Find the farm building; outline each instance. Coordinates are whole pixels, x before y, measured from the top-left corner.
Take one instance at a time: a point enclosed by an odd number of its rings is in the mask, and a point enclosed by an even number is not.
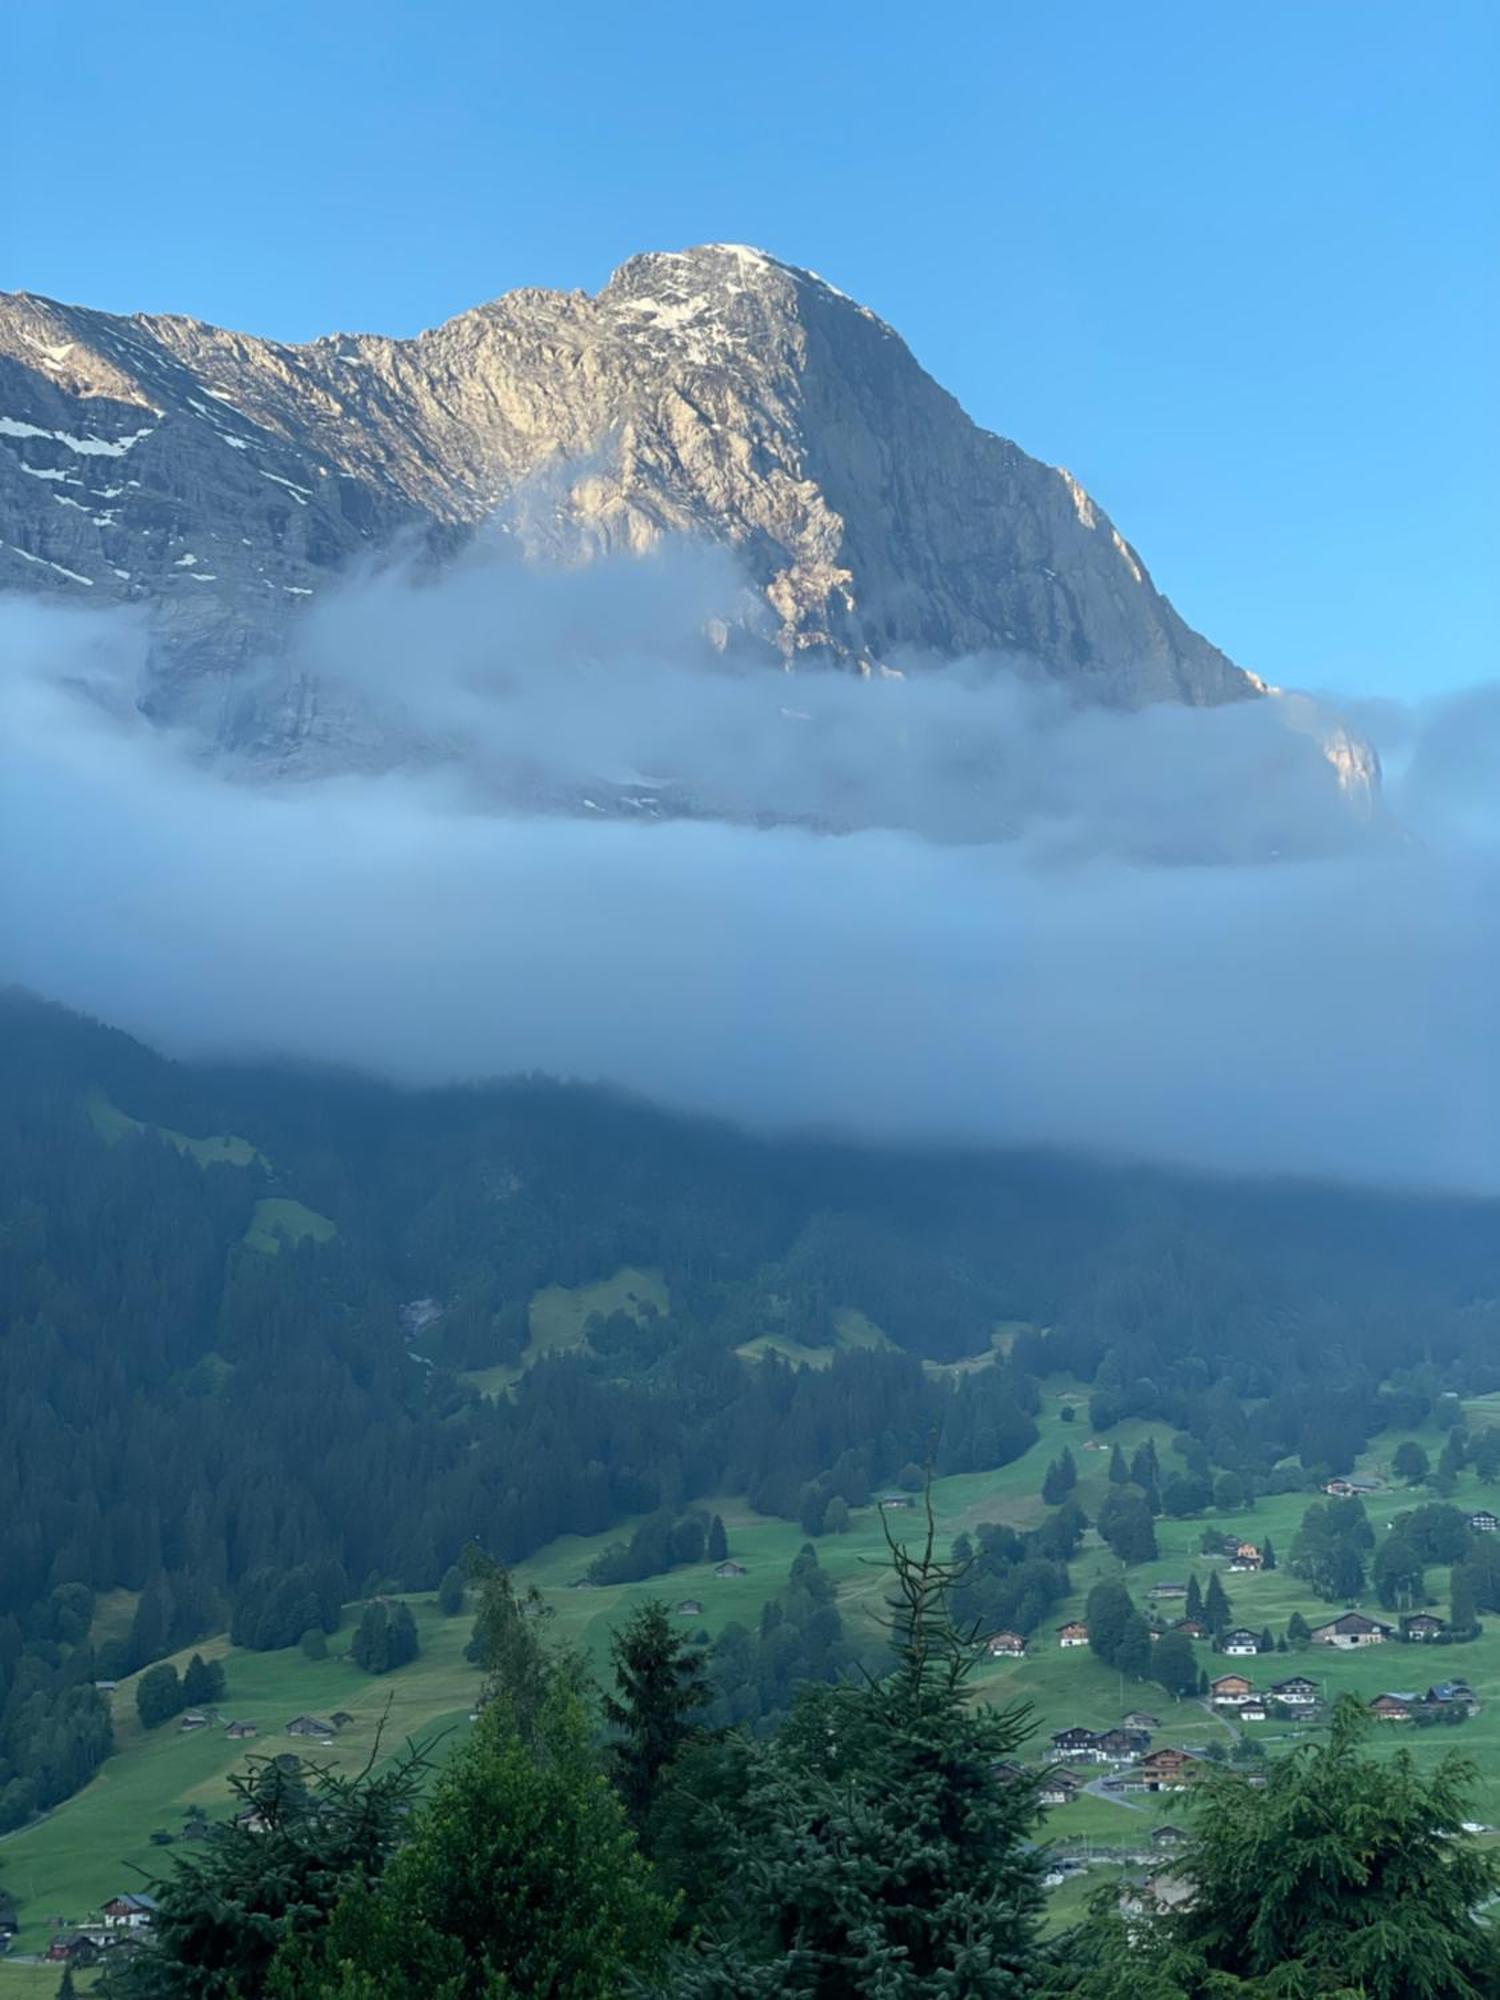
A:
[[[1064,1648],[1086,1646],[1088,1642],[1088,1626],[1080,1621],[1070,1621],[1057,1628],[1059,1645]]]
[[[731,1558],[715,1565],[713,1573],[716,1578],[724,1580],[740,1577],[748,1574],[746,1566]]]
[[[1479,1510],[1468,1515],[1467,1524],[1471,1531],[1490,1534],[1500,1532],[1500,1517],[1488,1510]]]
[[[1410,1641],[1427,1643],[1437,1638],[1446,1630],[1445,1620],[1430,1613],[1419,1613],[1401,1619],[1402,1636]]]
[[[680,1616],[694,1617],[701,1616],[703,1608],[701,1601],[694,1598],[685,1598],[677,1603],[675,1607],[676,1614]]]
[[[1392,1637],[1393,1628],[1356,1611],[1349,1611],[1322,1625],[1312,1628],[1309,1636],[1313,1644],[1334,1646],[1343,1650],[1382,1643]]]
[[[1026,1650],[1026,1641],[1023,1635],[1010,1631],[1001,1631],[990,1635],[984,1643],[990,1657],[1024,1657]]]

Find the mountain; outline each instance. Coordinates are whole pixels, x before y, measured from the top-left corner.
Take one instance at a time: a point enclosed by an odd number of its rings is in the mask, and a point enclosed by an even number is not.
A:
[[[356,558],[411,542],[440,561],[490,522],[536,555],[646,548],[675,530],[733,547],[765,600],[749,622],[771,659],[829,658],[866,673],[991,650],[1020,655],[1110,704],[1221,703],[1259,695],[1264,686],[1189,627],[1152,583],[1140,558],[1073,478],[974,424],[878,317],[817,277],[740,245],[632,257],[596,296],[523,288],[409,340],[338,334],[293,347],[174,316],[118,317],[21,293],[0,297],[0,587],[90,603],[150,606],[160,712],[231,686],[234,673],[284,645],[293,621]]]

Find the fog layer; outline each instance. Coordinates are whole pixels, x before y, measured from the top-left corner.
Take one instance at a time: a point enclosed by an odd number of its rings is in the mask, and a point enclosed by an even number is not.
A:
[[[305,622],[292,660],[263,670],[259,693],[316,680],[329,732],[356,716],[369,772],[319,776],[316,754],[282,780],[225,771],[194,737],[141,719],[147,632],[133,617],[0,605],[0,976],[96,1014],[170,1050],[321,1057],[420,1082],[538,1069],[605,1080],[763,1127],[822,1127],[882,1138],[1051,1143],[1203,1165],[1500,1191],[1500,1072],[1493,1019],[1500,962],[1500,690],[1483,688],[1426,712],[1382,706],[1362,718],[1389,761],[1384,807],[1362,812],[1339,794],[1318,744],[1316,709],[1282,702],[1124,713],[1077,707],[1009,662],[977,661],[891,680],[770,669],[712,621],[735,587],[718,557],[670,549],[657,559],[540,574],[488,555],[424,583],[400,570],[332,593]]]

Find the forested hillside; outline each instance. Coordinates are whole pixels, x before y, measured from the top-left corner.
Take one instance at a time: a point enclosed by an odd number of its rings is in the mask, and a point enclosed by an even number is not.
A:
[[[14,1825],[74,1790],[108,1751],[109,1720],[92,1687],[237,1620],[243,1644],[290,1645],[331,1608],[376,1586],[429,1590],[471,1539],[512,1561],[562,1533],[594,1534],[629,1516],[677,1520],[707,1493],[741,1493],[760,1511],[794,1518],[860,1500],[927,1462],[943,1474],[1007,1464],[1033,1441],[1039,1378],[1058,1370],[1091,1384],[1097,1427],[1127,1415],[1161,1418],[1198,1440],[1211,1463],[1262,1485],[1345,1469],[1373,1429],[1418,1421],[1441,1393],[1500,1387],[1500,1232],[1495,1206],[1198,1180],[1042,1157],[877,1153],[815,1142],[763,1142],[577,1086],[531,1081],[417,1095],[323,1072],[174,1066],[115,1032],[13,995],[0,1027],[0,1825]],[[606,1279],[625,1268],[653,1272],[654,1295],[590,1320],[583,1340],[548,1352],[537,1340],[536,1295]],[[141,1592],[129,1635],[103,1641],[91,1627],[100,1593]],[[774,1353],[781,1343],[828,1364],[795,1367]]]

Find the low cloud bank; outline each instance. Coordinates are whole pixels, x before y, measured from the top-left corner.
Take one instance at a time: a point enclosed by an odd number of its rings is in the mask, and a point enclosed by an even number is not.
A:
[[[1426,710],[1381,709],[1361,718],[1390,761],[1385,808],[1361,815],[1339,799],[1318,746],[1314,714],[1264,702],[1220,710],[1082,711],[1006,663],[978,662],[889,683],[815,672],[783,676],[703,638],[733,579],[716,558],[681,549],[652,561],[542,574],[484,558],[430,582],[400,571],[352,585],[319,605],[280,676],[315,676],[340,706],[422,742],[415,766],[270,783],[226,776],[189,735],[152,728],[136,711],[147,633],[133,618],[0,605],[0,976],[101,1016],[171,1050],[322,1057],[421,1083],[534,1069],[601,1079],[765,1127],[831,1127],[871,1138],[1051,1143],[1209,1166],[1500,1192],[1500,1062],[1493,1020],[1500,965],[1500,689],[1483,688]]]

